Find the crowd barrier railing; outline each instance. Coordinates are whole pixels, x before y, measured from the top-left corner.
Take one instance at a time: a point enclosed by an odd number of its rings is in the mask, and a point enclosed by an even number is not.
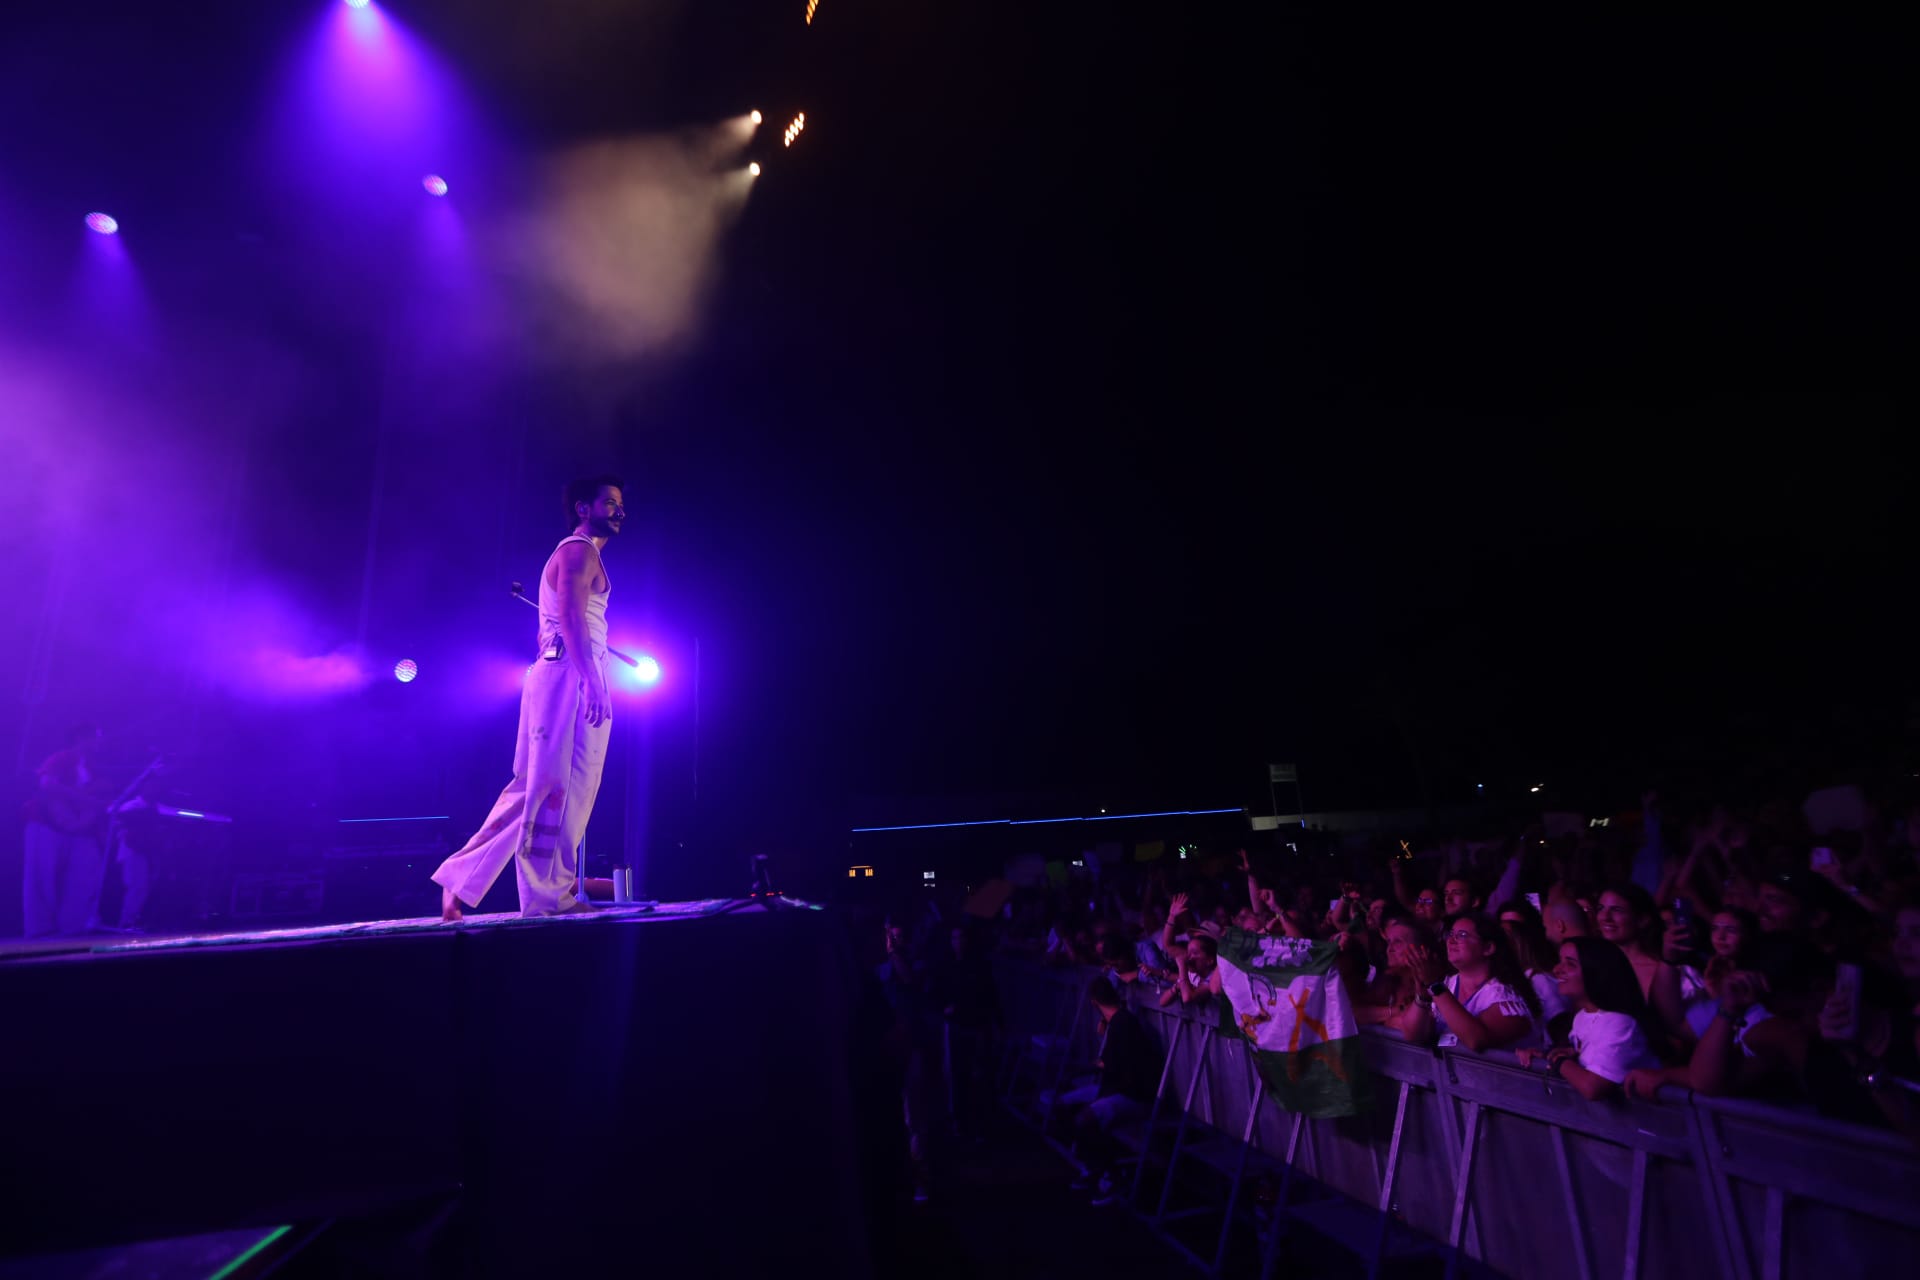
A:
[[[1364,1040],[1375,1105],[1360,1116],[1313,1121],[1272,1106],[1246,1045],[1208,1004],[1159,1006],[1157,988],[1134,984],[1127,997],[1160,1046],[1164,1067],[1148,1119],[1118,1134],[1138,1153],[1127,1184],[1131,1208],[1208,1273],[1222,1273],[1234,1231],[1253,1231],[1262,1275],[1272,1273],[1286,1233],[1303,1226],[1345,1246],[1376,1274],[1390,1256],[1435,1252],[1513,1276],[1644,1277],[1719,1275],[1750,1280],[1861,1274],[1889,1259],[1920,1255],[1920,1152],[1897,1136],[1775,1106],[1666,1089],[1655,1103],[1618,1097],[1593,1103],[1545,1071],[1523,1069],[1511,1054],[1432,1049],[1369,1030]],[[1002,1096],[1018,1113],[1043,1122],[1051,1100],[1099,1057],[1098,1029],[1086,995],[1095,971],[1014,962],[1000,969],[1010,1062],[1003,1063]],[[1263,1216],[1249,1212],[1248,1182],[1268,1178],[1274,1204]],[[1211,1215],[1218,1234],[1196,1245],[1192,1223]],[[1211,1177],[1187,1177],[1193,1163],[1211,1168]]]

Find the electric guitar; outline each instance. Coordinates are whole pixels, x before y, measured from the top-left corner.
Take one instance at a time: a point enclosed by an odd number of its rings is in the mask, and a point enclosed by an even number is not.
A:
[[[111,797],[103,783],[97,780],[82,787],[73,787],[57,784],[43,786],[39,794],[41,814],[45,823],[57,831],[69,835],[96,834],[106,814]]]
[[[154,759],[118,796],[103,778],[95,778],[80,788],[60,784],[44,785],[39,794],[43,821],[57,831],[67,835],[101,834],[105,819],[133,796],[148,777],[166,768],[166,756],[162,754]]]

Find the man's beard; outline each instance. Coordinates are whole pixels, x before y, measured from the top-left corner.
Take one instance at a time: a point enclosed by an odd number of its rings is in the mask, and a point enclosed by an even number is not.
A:
[[[612,522],[598,518],[589,518],[589,533],[591,537],[610,538],[615,535],[617,531],[613,526]]]

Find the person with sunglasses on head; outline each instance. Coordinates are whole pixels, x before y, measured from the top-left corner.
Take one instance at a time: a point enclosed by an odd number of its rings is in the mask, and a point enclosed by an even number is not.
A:
[[[1467,912],[1449,918],[1444,925],[1445,962],[1426,948],[1416,948],[1412,963],[1423,989],[1418,999],[1432,1027],[1438,1027],[1437,1047],[1462,1047],[1476,1051],[1545,1047],[1539,999],[1497,922]]]

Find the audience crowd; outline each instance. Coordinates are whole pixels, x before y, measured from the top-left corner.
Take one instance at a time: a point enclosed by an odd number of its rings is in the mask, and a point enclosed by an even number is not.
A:
[[[1574,829],[1544,827],[1358,850],[1320,832],[1283,833],[1275,849],[1186,850],[1147,861],[1087,859],[1041,885],[1017,888],[992,916],[950,931],[947,958],[926,966],[904,931],[890,924],[883,977],[897,1011],[925,1004],[948,1042],[964,1041],[952,1089],[947,1124],[965,1131],[999,1009],[982,951],[989,945],[1049,965],[1100,967],[1092,1002],[1108,1051],[1093,1076],[1050,1103],[1062,1137],[1072,1140],[1088,1182],[1097,1185],[1111,1155],[1103,1136],[1151,1101],[1160,1065],[1128,1006],[1217,1001],[1217,942],[1229,928],[1337,942],[1339,971],[1363,1027],[1418,1043],[1515,1056],[1521,1064],[1560,1076],[1589,1100],[1653,1096],[1664,1086],[1760,1099],[1920,1139],[1913,1081],[1920,1081],[1920,803],[1823,831],[1792,805],[1672,814],[1650,793],[1637,813]],[[922,1142],[910,1072],[907,1104],[918,1153]],[[919,922],[922,940],[945,920],[935,911]],[[923,1064],[936,1061],[922,1030]]]
[[[1816,835],[1802,810],[1778,804],[1739,814],[1717,806],[1688,816],[1668,814],[1650,793],[1637,814],[1549,836],[1539,824],[1513,834],[1450,839],[1431,848],[1341,849],[1319,832],[1284,837],[1297,847],[1090,867],[1086,880],[1015,894],[1005,944],[1051,963],[1101,966],[1114,984],[1147,983],[1160,1004],[1213,998],[1219,989],[1215,942],[1228,927],[1339,942],[1341,971],[1361,1023],[1412,1041],[1480,1052],[1505,1051],[1568,1080],[1586,1097],[1651,1096],[1665,1083],[1708,1094],[1759,1097],[1856,1122],[1920,1134],[1906,1084],[1920,1077],[1920,804]]]

